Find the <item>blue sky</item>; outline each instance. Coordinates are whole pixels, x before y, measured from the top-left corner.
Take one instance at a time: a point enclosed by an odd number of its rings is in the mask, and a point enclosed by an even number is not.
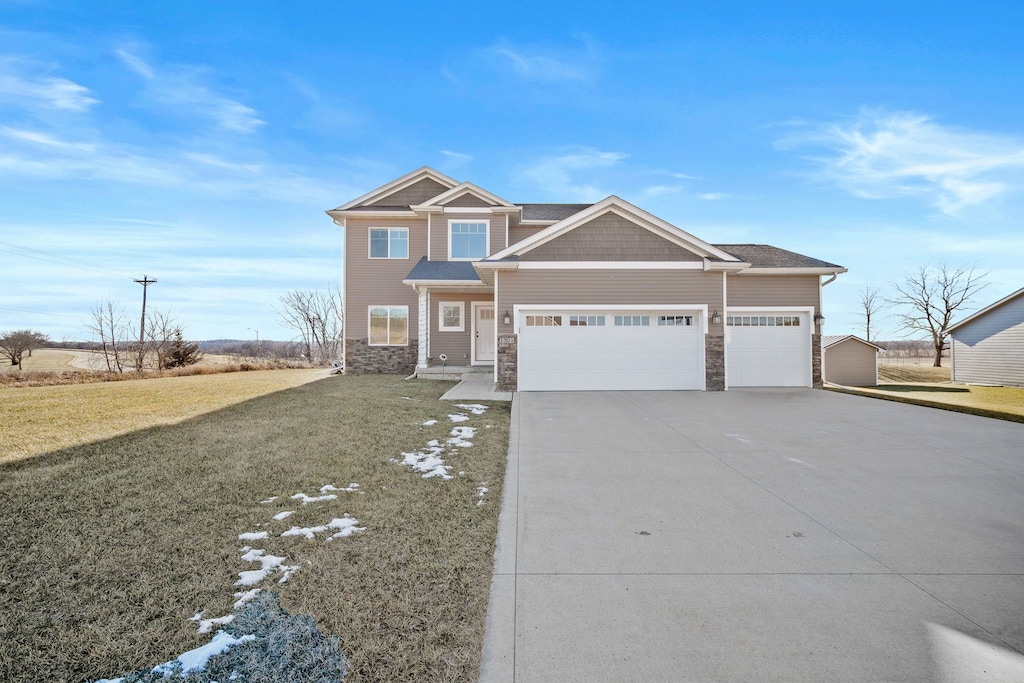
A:
[[[0,290],[0,330],[30,327],[56,338],[85,339],[88,313],[100,300],[113,299],[137,319],[143,273],[155,279],[147,304],[177,317],[189,338],[290,338],[273,308],[289,289],[324,288],[340,280],[341,232],[323,212],[424,164],[519,202],[583,202],[617,194],[712,243],[768,243],[846,266],[850,271],[825,289],[826,333],[862,333],[857,304],[863,285],[882,288],[911,269],[940,262],[991,271],[979,307],[1024,286],[1024,56],[1019,37],[1024,15],[1021,3],[791,3],[580,3],[463,3],[449,7],[432,3],[73,3],[0,0]],[[882,321],[882,338],[898,333],[892,319]]]

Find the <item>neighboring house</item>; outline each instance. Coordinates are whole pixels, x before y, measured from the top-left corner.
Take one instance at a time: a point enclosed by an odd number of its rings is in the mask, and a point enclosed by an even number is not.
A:
[[[469,182],[459,182],[426,166],[327,212],[344,230],[345,361],[347,373],[408,372],[441,364],[442,353],[448,365],[492,365],[500,390],[721,389],[754,386],[821,386],[821,288],[846,268],[768,245],[713,245],[613,195],[595,204],[515,204]]]
[[[823,367],[823,378],[825,382],[847,386],[878,386],[878,353],[883,348],[853,335],[840,335],[836,336],[824,335],[822,339]]]
[[[951,336],[952,381],[961,383],[1024,387],[1024,287],[950,327],[948,331]]]

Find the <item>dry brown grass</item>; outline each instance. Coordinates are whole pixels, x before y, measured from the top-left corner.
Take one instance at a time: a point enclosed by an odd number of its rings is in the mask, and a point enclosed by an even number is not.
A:
[[[901,365],[879,364],[878,377],[880,383],[928,383],[949,382],[951,377],[951,371],[949,367],[936,368],[928,365]]]
[[[390,460],[449,433],[451,406],[436,399],[451,383],[377,377],[332,377],[246,401],[172,425],[154,427],[0,466],[0,595],[6,596],[0,615],[0,681],[81,681],[148,667],[207,641],[187,619],[204,608],[211,617],[231,612],[237,572],[254,567],[240,561],[238,533],[267,528],[272,538],[252,544],[302,567],[287,584],[263,584],[280,591],[287,611],[312,615],[323,633],[338,635],[352,667],[346,681],[473,681],[477,680],[508,434],[508,404],[498,404],[464,424],[479,427],[473,447],[444,457],[462,475],[450,481],[428,480]],[[332,542],[278,536],[283,529],[324,523],[347,512],[368,531]],[[105,387],[146,389],[169,380],[14,391],[41,400],[47,392],[58,394],[65,410],[91,411],[87,395],[65,393]],[[338,500],[304,506],[288,498],[299,491],[314,495],[323,484],[344,485],[358,481],[365,494],[340,493]],[[176,403],[191,404],[200,385],[189,384],[172,392]],[[281,523],[270,519],[279,510],[298,511]],[[490,491],[478,507],[477,487],[485,480]],[[229,374],[188,379],[210,382],[232,379]],[[280,499],[264,506],[258,502],[276,494]]]
[[[140,379],[130,379],[125,381],[28,387],[0,387],[0,463],[21,459],[159,425],[171,424],[269,393],[294,387],[324,377],[324,371],[306,369]]]
[[[1020,422],[1024,422],[1024,388],[1006,387],[992,387],[957,385],[946,383],[922,384],[882,384],[877,387],[859,388],[832,388],[845,393],[852,393],[919,405]]]

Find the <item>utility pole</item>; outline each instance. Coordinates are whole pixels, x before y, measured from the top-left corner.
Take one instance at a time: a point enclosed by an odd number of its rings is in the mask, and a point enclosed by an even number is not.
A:
[[[259,333],[258,329],[252,328],[246,328],[256,333],[256,351],[255,358],[258,363],[260,352]]]
[[[145,328],[145,319],[146,299],[147,289],[149,284],[157,283],[157,279],[149,279],[147,275],[143,275],[143,279],[135,279],[134,282],[141,284],[143,288],[142,310],[140,324],[139,351],[136,366],[137,371],[141,372],[145,353],[145,338],[144,334]]]

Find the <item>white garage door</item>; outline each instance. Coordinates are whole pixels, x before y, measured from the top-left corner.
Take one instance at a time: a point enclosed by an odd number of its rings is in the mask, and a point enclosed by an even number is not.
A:
[[[793,386],[811,386],[811,344],[808,314],[790,311],[759,312],[729,312],[726,321],[726,387]]]
[[[518,366],[518,389],[524,391],[617,390],[700,390],[704,388],[704,347],[700,315],[698,311],[572,310],[559,311],[519,311]]]

